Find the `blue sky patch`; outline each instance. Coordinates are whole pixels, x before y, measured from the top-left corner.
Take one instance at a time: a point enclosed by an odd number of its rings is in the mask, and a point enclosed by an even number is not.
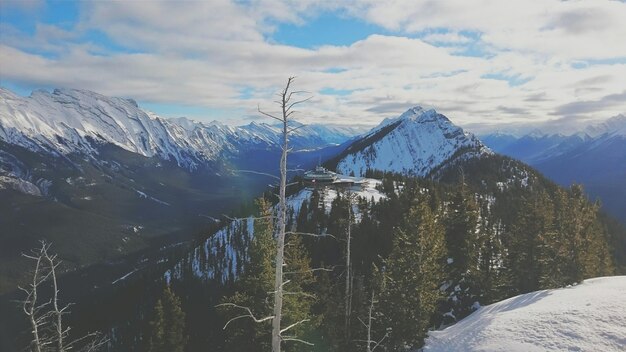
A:
[[[362,40],[373,34],[384,34],[385,30],[377,26],[363,22],[361,20],[333,13],[323,13],[316,17],[309,20],[303,25],[289,24],[279,24],[276,32],[271,35],[269,39],[278,43],[297,47],[311,49],[326,45],[343,46],[348,46],[357,41]]]
[[[356,90],[350,90],[336,89],[328,87],[326,87],[322,89],[321,88],[320,93],[324,95],[329,95],[344,96],[349,95],[355,91]]]

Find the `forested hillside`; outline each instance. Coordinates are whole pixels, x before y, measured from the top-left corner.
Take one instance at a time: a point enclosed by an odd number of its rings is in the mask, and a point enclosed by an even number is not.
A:
[[[382,340],[379,349],[392,351],[421,346],[428,330],[454,323],[481,306],[523,293],[573,284],[587,278],[614,274],[621,262],[615,262],[610,243],[623,234],[609,231],[596,205],[586,199],[580,186],[561,189],[525,165],[509,158],[493,155],[437,172],[442,182],[371,171],[368,176],[381,178],[376,199],[360,198],[343,191],[333,194],[331,204],[328,190],[292,190],[289,227],[295,233],[287,239],[286,268],[290,281],[286,286],[285,318],[287,325],[306,320],[292,331],[297,338],[315,344],[311,346],[294,341],[285,343],[286,350],[339,351],[363,350],[369,333],[372,345]],[[188,349],[192,351],[208,346],[227,351],[265,351],[269,343],[270,324],[244,319],[230,320],[248,313],[235,306],[249,307],[256,318],[270,315],[274,248],[272,224],[266,217],[271,213],[271,198],[258,203],[258,220],[246,219],[234,220],[227,230],[182,258],[163,278],[181,297],[187,316]],[[351,235],[349,272],[346,268],[347,233]],[[370,312],[375,319],[367,323]]]

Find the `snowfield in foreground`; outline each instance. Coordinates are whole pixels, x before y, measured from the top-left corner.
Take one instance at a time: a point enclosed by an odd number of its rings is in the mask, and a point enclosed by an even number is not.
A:
[[[589,279],[576,286],[559,289],[538,291],[521,295],[483,307],[458,323],[443,330],[430,332],[423,352],[456,351],[591,351],[626,351],[626,276],[617,276]]]

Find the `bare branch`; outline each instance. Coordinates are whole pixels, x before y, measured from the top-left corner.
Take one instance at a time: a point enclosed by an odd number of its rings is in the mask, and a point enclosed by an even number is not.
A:
[[[290,337],[286,337],[288,338],[281,338],[282,341],[292,341],[302,343],[310,346],[314,346],[314,344],[304,340],[296,338]]]
[[[313,98],[312,96],[307,98],[306,98],[292,103],[287,106],[286,111],[290,111],[293,106],[301,104],[308,101]]]
[[[300,271],[284,272],[284,274],[300,274],[310,272],[322,271],[333,272],[335,268],[339,266],[340,265],[335,265],[329,268],[319,267],[321,268],[315,268],[308,270],[304,271]]]
[[[274,316],[269,316],[262,318],[256,318],[253,314],[250,308],[234,304],[235,303],[224,303],[216,305],[216,307],[225,306],[237,308],[245,310],[248,314],[238,316],[229,320],[229,321],[223,326],[224,331],[231,322],[239,319],[248,317],[252,319],[255,323],[259,323],[270,320],[274,318]]]
[[[311,320],[309,319],[304,319],[292,324],[285,328],[280,330],[280,332],[281,334],[294,327],[305,322],[307,322]]]
[[[256,216],[245,217],[241,218],[242,217],[231,217],[227,215],[223,214],[221,215],[228,220],[235,221],[240,221],[252,219],[255,220],[272,219],[277,217],[271,215],[265,216],[254,217]]]
[[[73,341],[67,345],[67,350],[72,349],[74,345],[81,343],[89,338],[90,341],[84,347],[79,350],[81,352],[93,352],[98,350],[109,342],[109,339],[102,335],[98,332],[94,332],[86,335]]]
[[[325,233],[327,234],[317,234],[305,232],[289,231],[284,234],[289,235],[298,235],[314,237],[328,237],[335,238],[333,239],[340,241],[344,241],[341,239],[339,239],[335,236],[331,234]]]
[[[258,112],[266,116],[279,121],[282,121],[282,119],[271,114],[265,112],[260,109],[260,106],[258,106]]]
[[[70,331],[70,327],[63,327],[62,316],[68,314],[70,305],[59,307],[59,294],[60,290],[57,283],[56,270],[61,263],[57,259],[57,255],[49,252],[51,244],[40,240],[41,245],[39,249],[31,251],[33,255],[24,255],[24,257],[35,261],[32,283],[26,288],[19,287],[20,290],[26,293],[26,297],[22,302],[22,308],[29,320],[33,337],[30,344],[30,350],[40,352],[53,350],[59,352],[70,351],[76,343],[92,338],[98,334],[90,334],[68,344],[64,343]],[[38,304],[38,287],[49,279],[52,281],[52,298],[45,302]],[[89,341],[85,347],[79,351],[90,352],[95,351],[104,345],[108,340],[104,339]]]
[[[237,172],[246,173],[250,173],[255,174],[262,175],[274,178],[279,180],[281,179],[277,176],[268,173],[251,170],[237,170]]]
[[[289,133],[291,133],[301,128],[306,127],[306,125],[302,125],[295,127],[288,130]]]

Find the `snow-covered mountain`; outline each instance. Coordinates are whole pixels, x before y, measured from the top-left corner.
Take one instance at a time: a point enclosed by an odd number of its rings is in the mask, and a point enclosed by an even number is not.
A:
[[[265,190],[278,170],[280,151],[278,143],[280,132],[275,126],[259,123],[236,127],[215,122],[203,123],[184,118],[166,119],[141,109],[133,100],[109,97],[88,91],[64,89],[34,92],[28,97],[21,97],[5,89],[0,89],[0,231],[0,247],[8,254],[0,256],[0,267],[11,268],[0,272],[0,292],[14,285],[24,264],[18,253],[27,251],[42,237],[55,243],[56,249],[68,267],[77,267],[146,248],[155,237],[166,237],[168,241],[186,241],[211,222],[210,217],[226,213]],[[321,159],[335,154],[339,143],[344,143],[361,130],[356,129],[313,125],[297,129],[289,139],[294,150],[289,159],[289,169],[311,168]]]
[[[589,279],[578,285],[571,287],[533,292],[513,297],[497,303],[482,307],[458,323],[443,330],[430,332],[422,352],[487,351],[622,351],[626,348],[626,302],[623,298],[623,294],[626,290],[626,276]]]
[[[564,186],[568,186],[575,182],[583,184],[592,199],[600,198],[605,209],[626,225],[626,115],[620,114],[601,123],[588,126],[571,135],[553,134],[547,134],[537,131],[518,137],[511,134],[498,133],[484,136],[481,139],[496,152],[519,159],[535,167],[554,181]]]
[[[568,153],[576,149],[593,149],[609,140],[626,138],[626,115],[620,114],[603,122],[589,125],[572,134],[546,133],[536,129],[520,136],[513,133],[497,132],[480,136],[481,140],[488,146],[496,152],[511,156],[532,164]]]
[[[596,124],[592,125],[586,127],[584,131],[585,133],[593,138],[604,135],[615,136],[621,136],[626,137],[626,114],[619,114],[601,123]]]
[[[46,91],[35,91],[30,97],[22,98],[5,89],[0,89],[0,140],[35,151],[62,154],[74,153],[95,156],[99,145],[112,144],[131,152],[147,157],[156,157],[174,162],[180,166],[192,170],[196,169],[206,162],[241,153],[251,148],[273,148],[279,140],[280,130],[267,124],[255,123],[239,127],[231,127],[218,122],[206,123],[195,122],[185,118],[166,119],[141,109],[134,100],[109,97],[85,90],[57,89],[50,93]],[[316,148],[344,142],[361,131],[355,129],[315,125],[296,130],[291,137],[292,145],[297,148]]]
[[[352,138],[368,131],[366,127],[358,127],[325,125],[317,124],[304,125],[294,121],[289,126],[298,128],[290,134],[289,141],[291,145],[295,150],[310,149],[317,149],[324,146],[341,144]],[[253,122],[247,125],[241,126],[238,128],[260,137],[264,140],[279,145],[282,132],[282,126]]]
[[[492,152],[473,135],[464,131],[459,127],[453,124],[448,118],[432,109],[426,110],[418,106],[410,109],[397,118],[386,120],[380,125],[348,147],[335,161],[337,171],[346,174],[364,175],[368,169],[373,169],[408,174],[418,176],[426,176],[432,171],[441,167],[446,163],[478,156]]]

